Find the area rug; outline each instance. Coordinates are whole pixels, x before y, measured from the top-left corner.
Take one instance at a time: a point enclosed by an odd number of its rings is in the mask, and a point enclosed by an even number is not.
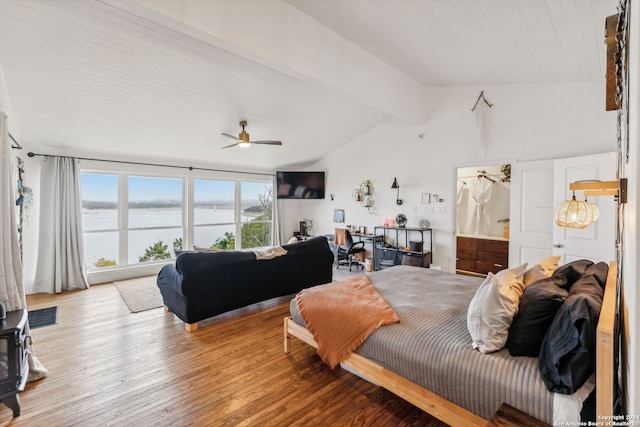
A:
[[[29,325],[30,329],[33,329],[46,326],[57,324],[58,316],[58,306],[54,306],[45,308],[28,311],[28,317]]]
[[[146,276],[138,278],[120,281],[114,281],[115,286],[123,300],[131,312],[134,313],[161,307],[163,306],[163,301],[159,290],[156,284],[156,276]]]

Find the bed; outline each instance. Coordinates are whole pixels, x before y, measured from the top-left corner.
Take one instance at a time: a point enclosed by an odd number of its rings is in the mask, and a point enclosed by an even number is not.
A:
[[[597,385],[593,374],[574,394],[561,394],[548,391],[540,376],[537,357],[512,357],[506,348],[490,354],[483,354],[472,348],[467,325],[467,308],[482,279],[409,266],[400,266],[372,273],[367,275],[372,285],[397,313],[402,322],[378,329],[340,364],[343,368],[373,383],[383,387],[448,424],[484,426],[502,404],[506,403],[548,424],[578,419],[583,402],[596,387],[596,412],[601,418],[613,415],[615,332],[617,293],[616,287],[617,263],[611,263],[606,279],[606,285],[597,330],[597,360],[596,365]],[[284,319],[284,351],[288,354],[290,336],[296,337],[314,347],[318,346],[302,319],[295,298],[291,302],[291,316]]]

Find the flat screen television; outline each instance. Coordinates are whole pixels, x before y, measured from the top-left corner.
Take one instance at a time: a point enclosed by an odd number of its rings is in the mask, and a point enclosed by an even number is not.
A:
[[[325,172],[321,171],[276,171],[277,183],[277,197],[280,199],[325,199]]]

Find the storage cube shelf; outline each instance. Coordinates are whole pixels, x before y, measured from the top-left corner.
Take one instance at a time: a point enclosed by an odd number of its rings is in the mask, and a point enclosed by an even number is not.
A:
[[[375,226],[374,233],[376,240],[381,237],[382,241],[381,247],[374,245],[373,249],[374,269],[379,270],[397,265],[409,265],[421,267],[428,267],[432,260],[432,230],[429,228],[407,227],[395,227]]]

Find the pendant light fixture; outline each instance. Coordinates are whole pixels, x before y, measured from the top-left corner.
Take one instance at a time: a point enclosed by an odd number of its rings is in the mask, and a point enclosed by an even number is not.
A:
[[[593,210],[591,206],[587,201],[577,201],[574,192],[571,200],[566,200],[559,205],[555,212],[556,224],[563,227],[576,228],[582,229],[587,227],[593,220]]]
[[[564,227],[585,229],[590,223],[599,220],[599,210],[597,206],[587,201],[587,196],[614,196],[618,204],[623,204],[627,202],[627,178],[622,178],[616,181],[600,181],[580,182],[570,183],[569,190],[573,192],[572,199],[563,201],[557,208],[554,215],[557,225]],[[577,201],[575,195],[575,191],[583,191],[585,197],[585,201]]]

